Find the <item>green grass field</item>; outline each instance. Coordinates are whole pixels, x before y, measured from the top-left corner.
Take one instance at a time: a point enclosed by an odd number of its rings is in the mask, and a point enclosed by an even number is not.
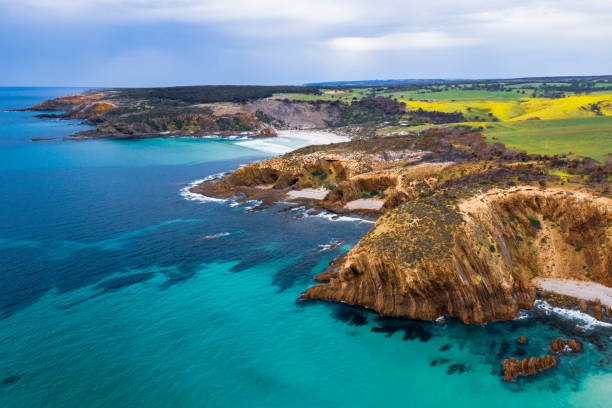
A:
[[[275,94],[274,98],[308,101],[317,100],[339,101],[350,103],[355,99],[361,99],[372,95],[388,97],[426,106],[422,109],[447,111],[452,110],[462,111],[471,126],[482,126],[486,128],[485,133],[488,142],[502,142],[508,147],[535,153],[552,155],[557,154],[567,154],[585,156],[601,161],[604,155],[612,152],[612,116],[597,117],[587,108],[570,106],[548,114],[553,116],[548,120],[506,121],[524,113],[519,106],[521,99],[525,100],[533,95],[533,90],[521,88],[542,86],[543,82],[504,84],[506,91],[491,91],[483,89],[467,89],[471,84],[463,84],[454,86],[436,85],[413,90],[382,87],[340,89],[321,88],[322,95],[302,94]],[[434,125],[406,127],[393,124],[376,132],[380,134],[408,130],[419,131]],[[609,94],[612,89],[612,82],[599,81],[590,89],[590,94]],[[549,86],[570,85],[565,82],[545,82]],[[553,100],[564,104],[566,99]],[[516,103],[516,113],[510,108]],[[453,107],[444,109],[446,104]],[[569,96],[574,92],[564,92]],[[462,109],[465,104],[470,109]],[[456,124],[436,126],[456,126]],[[537,115],[544,120],[546,116]],[[493,119],[502,119],[494,123]],[[562,119],[554,118],[555,114]],[[436,101],[433,105],[429,101]],[[544,113],[548,112],[542,108]],[[588,115],[593,117],[582,117]]]
[[[407,100],[411,98],[415,100],[459,101],[505,101],[518,99],[531,96],[532,91],[528,90],[526,94],[522,94],[517,92],[503,92],[497,91],[475,90],[453,89],[455,88],[438,92],[416,91],[382,92],[381,96]]]
[[[531,96],[532,90],[527,90],[525,95],[518,92],[508,92],[477,90],[450,89],[447,91],[433,92],[422,90],[389,92],[391,91],[380,91],[376,92],[376,96],[382,96],[397,99],[431,100],[444,101],[470,101],[474,102],[485,101],[509,101]],[[337,94],[329,93],[325,93],[329,91],[322,88],[323,95],[301,94],[294,93],[288,94],[275,94],[272,98],[279,99],[287,99],[303,101],[324,100],[338,100],[350,103],[354,98],[361,99],[369,95],[371,90],[360,88],[352,89]]]
[[[526,151],[530,153],[537,153],[550,155],[571,153],[575,155],[588,156],[601,161],[604,155],[612,152],[612,117],[599,117],[595,118],[567,119],[541,121],[503,122],[488,124],[485,133],[488,142],[502,142],[508,147]],[[491,138],[496,137],[497,141]]]

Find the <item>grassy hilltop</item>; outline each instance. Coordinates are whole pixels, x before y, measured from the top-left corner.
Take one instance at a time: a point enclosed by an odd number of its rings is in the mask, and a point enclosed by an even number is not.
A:
[[[397,122],[378,129],[377,133],[382,134],[407,130],[419,130],[436,125],[448,126],[453,123],[482,127],[489,142],[499,141],[510,147],[533,153],[550,154],[566,154],[588,156],[601,161],[606,154],[612,152],[612,79],[608,77],[592,78],[557,78],[551,81],[537,79],[455,82],[385,86],[377,86],[321,88],[319,93],[277,93],[273,98],[303,101],[326,100],[352,104],[365,98],[382,97],[394,99],[406,105],[406,112]],[[452,121],[448,115],[442,121],[431,112],[457,115]]]
[[[389,83],[361,85],[259,86],[192,86],[161,88],[108,89],[67,96],[44,102],[28,109],[42,111],[65,111],[60,114],[42,113],[42,117],[80,118],[95,126],[97,130],[87,132],[81,137],[130,138],[183,135],[234,134],[238,132],[249,132],[263,136],[273,135],[276,129],[342,128],[359,138],[426,130],[432,127],[466,126],[480,129],[489,143],[502,142],[508,147],[533,153],[552,155],[587,156],[602,162],[612,151],[612,77],[566,77],[562,78],[534,78],[505,80],[451,81],[432,80],[428,82]]]

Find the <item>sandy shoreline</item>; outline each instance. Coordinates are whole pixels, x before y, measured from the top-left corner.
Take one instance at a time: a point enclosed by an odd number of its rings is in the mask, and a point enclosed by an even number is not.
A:
[[[348,202],[345,206],[346,209],[354,209],[375,210],[380,210],[384,204],[384,200],[374,199],[358,199]]]
[[[293,190],[288,192],[286,196],[290,199],[304,198],[320,200],[324,199],[329,191],[325,189],[321,188],[316,189],[312,188],[307,188],[299,190]]]
[[[542,278],[532,281],[544,291],[569,296],[587,301],[594,301],[598,298],[602,304],[612,308],[612,288],[607,287],[596,283],[570,280]]]
[[[332,132],[324,130],[279,130],[276,137],[254,139],[236,142],[235,144],[252,149],[274,154],[283,154],[299,148],[311,145],[318,145],[343,142],[350,141],[348,137],[336,134]]]

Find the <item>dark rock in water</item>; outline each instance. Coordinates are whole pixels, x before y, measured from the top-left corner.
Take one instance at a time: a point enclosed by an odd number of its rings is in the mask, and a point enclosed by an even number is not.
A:
[[[497,358],[498,360],[502,358],[506,355],[507,355],[510,349],[510,343],[508,342],[509,341],[503,340],[500,346],[500,348],[497,354]]]
[[[527,338],[525,338],[527,337],[523,335],[521,336],[517,339],[517,341],[518,343],[523,344],[527,344],[528,342]]]
[[[5,377],[2,381],[2,385],[10,385],[15,383],[20,380],[20,378],[22,377],[13,375],[11,376]]]
[[[502,369],[503,379],[508,382],[512,382],[519,376],[529,376],[537,374],[537,373],[551,369],[557,365],[557,361],[555,357],[547,355],[539,357],[533,357],[517,360],[513,357],[505,360],[501,363]]]
[[[561,390],[561,386],[557,383],[552,381],[548,384],[548,389],[555,393],[559,392]]]
[[[405,329],[405,333],[403,337],[404,341],[418,338],[421,342],[425,342],[429,340],[432,336],[432,334],[428,331],[422,328],[418,327],[411,330],[407,329]]]
[[[517,348],[514,352],[513,354],[519,357],[523,357],[527,355],[527,354],[526,350],[521,348]]]
[[[448,367],[445,373],[448,375],[457,374],[461,374],[465,372],[466,370],[465,364],[459,364],[455,363],[457,364],[453,364]]]
[[[333,313],[334,318],[341,321],[353,326],[362,326],[367,324],[367,316],[362,312],[352,309],[343,307],[337,310]]]
[[[94,289],[100,289],[104,292],[109,292],[121,289],[128,286],[138,283],[142,283],[154,277],[154,273],[150,273],[138,273],[130,274],[106,280],[101,282],[94,286]]]
[[[433,360],[430,362],[430,366],[442,365],[447,363],[451,360],[444,358],[438,358],[440,359]]]
[[[418,339],[422,342],[428,341],[432,336],[431,332],[424,327],[424,323],[420,322],[407,321],[382,318],[378,318],[377,321],[383,322],[381,327],[373,327],[370,331],[385,333],[385,337],[391,337],[396,331],[404,331],[404,335],[402,339],[405,341],[409,340]]]
[[[450,344],[446,344],[442,346],[439,350],[440,351],[446,351],[450,349],[451,347],[451,345]]]
[[[30,140],[34,142],[47,141],[52,141],[57,139],[55,138],[33,138]]]

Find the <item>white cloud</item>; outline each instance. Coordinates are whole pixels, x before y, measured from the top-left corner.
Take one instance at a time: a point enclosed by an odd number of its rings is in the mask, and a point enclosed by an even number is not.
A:
[[[345,0],[333,2],[322,0],[297,1],[275,0],[112,0],[21,0],[17,3],[12,0],[0,0],[0,4],[6,4],[11,7],[27,9],[31,12],[39,11],[66,17],[77,15],[86,20],[112,19],[153,20],[159,21],[218,22],[253,21],[269,21],[280,20],[317,22],[322,24],[346,22],[367,17],[362,12],[363,8]]]
[[[592,38],[598,41],[612,41],[612,0],[512,0],[431,0],[427,1],[365,0],[154,0],[0,0],[0,23],[3,15],[22,20],[35,19],[39,22],[52,21],[61,25],[64,21],[135,24],[146,22],[181,22],[204,25],[232,37],[261,38],[272,41],[290,38],[301,39],[306,43],[324,45],[333,50],[343,50],[355,53],[392,50],[445,48],[476,45],[530,47],[563,46],[563,41],[574,44],[579,39]]]
[[[441,48],[473,44],[477,42],[475,39],[457,37],[453,37],[444,32],[434,31],[426,31],[424,32],[394,33],[373,37],[341,37],[333,38],[327,41],[327,45],[336,50],[352,52],[363,52],[385,50],[418,49],[437,48]]]

